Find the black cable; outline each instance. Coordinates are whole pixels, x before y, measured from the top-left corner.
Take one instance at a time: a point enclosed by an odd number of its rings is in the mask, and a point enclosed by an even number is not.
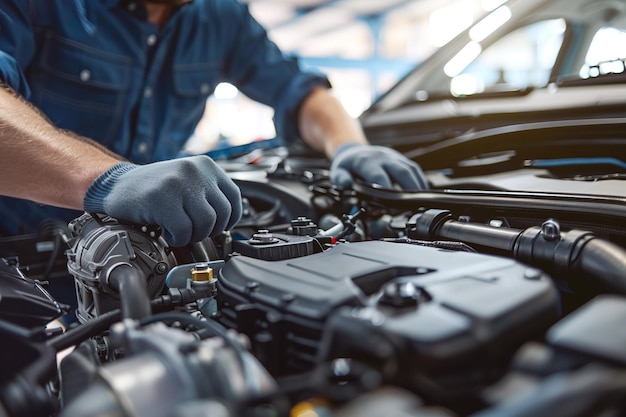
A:
[[[49,281],[50,275],[53,269],[60,250],[62,238],[59,231],[54,237],[53,249],[51,253],[45,270],[42,276],[42,281]]]
[[[450,241],[432,241],[413,239],[406,237],[401,237],[399,238],[385,238],[381,239],[382,241],[396,243],[402,243],[435,248],[467,252],[477,252],[474,248],[462,242]]]
[[[63,245],[64,243],[67,249],[67,236],[70,234],[67,228],[67,224],[56,219],[45,219],[40,226],[39,236],[47,238],[48,237],[53,237],[53,247],[45,269],[42,275],[42,281],[49,281],[49,277],[52,272]]]
[[[120,309],[116,309],[103,314],[88,322],[75,327],[71,328],[64,333],[53,338],[47,341],[47,344],[58,352],[81,343],[85,340],[102,333],[109,329],[111,325],[121,320],[122,314]],[[180,294],[182,296],[174,301],[169,295],[162,296],[151,301],[151,308],[154,310],[164,310],[172,307],[176,305],[182,305],[206,296],[202,293],[199,294],[192,289],[183,289]]]
[[[103,314],[100,316],[88,322],[72,328],[64,333],[49,340],[46,344],[58,352],[79,344],[85,340],[95,336],[109,329],[111,325],[117,322],[121,319],[121,310],[117,309]]]

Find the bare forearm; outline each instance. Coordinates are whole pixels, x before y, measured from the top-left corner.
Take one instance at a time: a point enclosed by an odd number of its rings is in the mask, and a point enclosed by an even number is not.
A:
[[[27,199],[47,204],[76,209],[82,209],[83,198],[91,182],[102,172],[119,162],[120,158],[105,150],[98,145],[88,140],[58,129],[49,123],[44,116],[5,86],[0,86],[0,145],[2,150],[0,154],[0,194]]]
[[[326,88],[317,88],[303,101],[299,116],[299,126],[302,137],[312,148],[325,153],[328,157],[332,157],[337,147],[345,142],[367,143],[364,133],[357,121],[351,118],[339,101]]]

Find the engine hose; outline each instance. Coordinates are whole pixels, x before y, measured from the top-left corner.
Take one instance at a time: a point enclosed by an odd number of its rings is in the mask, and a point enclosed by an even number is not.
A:
[[[521,231],[512,229],[496,228],[482,225],[452,221],[448,221],[441,225],[438,232],[438,237],[466,243],[472,245],[479,245],[507,252],[512,253],[519,235]]]
[[[146,280],[141,277],[136,269],[127,264],[120,264],[111,270],[108,277],[108,283],[112,289],[119,293],[121,304],[122,317],[125,318],[140,320],[151,315],[151,309],[150,298],[148,294]]]
[[[413,216],[407,224],[407,236],[416,239],[442,239],[459,241],[468,244],[473,244],[500,251],[518,260],[545,270],[549,273],[563,275],[572,274],[581,277],[591,277],[606,290],[626,295],[626,251],[617,245],[594,236],[591,232],[574,230],[561,234],[558,224],[553,220],[548,220],[540,227],[531,227],[523,230],[504,228],[497,228],[481,224],[455,221],[449,211],[432,209]]]
[[[441,239],[461,242],[471,245],[478,245],[510,253],[513,251],[515,243],[521,231],[519,230],[489,227],[484,225],[465,222],[454,221],[449,210],[441,210],[431,209],[422,213],[412,216],[407,223],[407,234],[409,238],[434,240]]]
[[[598,238],[587,241],[580,255],[574,262],[574,269],[586,272],[595,277],[607,288],[615,290],[620,293],[626,294],[626,253],[622,248],[610,242]]]

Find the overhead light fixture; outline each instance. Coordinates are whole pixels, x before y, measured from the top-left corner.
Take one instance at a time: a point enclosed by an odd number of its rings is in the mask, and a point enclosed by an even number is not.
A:
[[[472,27],[469,32],[470,38],[475,42],[480,42],[494,32],[511,18],[512,14],[510,8],[507,6],[502,6],[492,12]]]
[[[445,74],[450,77],[455,77],[463,71],[482,51],[482,47],[478,42],[470,41],[467,45],[460,50],[450,61],[448,61],[444,67]]]
[[[216,99],[221,100],[227,100],[234,99],[238,93],[238,89],[233,85],[229,83],[223,82],[217,85],[215,89],[213,94]]]

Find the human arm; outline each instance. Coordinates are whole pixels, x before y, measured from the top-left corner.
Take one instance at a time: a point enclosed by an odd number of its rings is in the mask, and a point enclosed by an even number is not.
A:
[[[242,214],[240,190],[211,159],[205,156],[158,162],[142,166],[125,162],[96,143],[55,127],[33,107],[14,92],[0,87],[0,194],[57,206],[103,213],[125,221],[140,224],[155,224],[162,227],[165,239],[171,246],[182,246],[232,228]]]
[[[351,118],[340,102],[325,88],[317,87],[304,99],[299,114],[298,123],[301,135],[309,146],[331,158],[339,146],[348,142],[353,143],[368,144],[364,133],[355,119]]]
[[[122,160],[95,143],[59,129],[52,125],[41,113],[8,87],[2,86],[0,90],[0,145],[2,149],[0,153],[0,164],[2,172],[0,176],[0,194],[34,201],[55,206],[76,209],[83,209],[83,199],[90,185],[100,174]]]

